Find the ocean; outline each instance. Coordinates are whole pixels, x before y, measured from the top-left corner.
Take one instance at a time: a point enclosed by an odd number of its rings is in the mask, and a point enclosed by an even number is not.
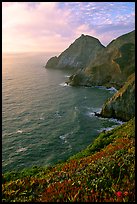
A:
[[[2,171],[5,172],[13,170],[19,170],[36,165],[39,166],[45,166],[52,165],[58,162],[63,161],[85,148],[93,142],[93,141],[102,130],[111,129],[118,125],[122,122],[113,119],[101,118],[94,115],[94,111],[99,112],[104,102],[115,93],[115,89],[107,89],[103,87],[74,87],[68,86],[64,83],[73,72],[69,70],[46,69],[44,66],[49,58],[55,55],[55,53],[19,53],[17,54],[3,54],[2,57]]]

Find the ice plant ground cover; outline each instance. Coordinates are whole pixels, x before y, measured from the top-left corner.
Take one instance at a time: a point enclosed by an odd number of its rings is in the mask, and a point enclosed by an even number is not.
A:
[[[110,131],[100,133],[96,140],[84,150],[66,161],[47,168],[41,167],[33,167],[30,169],[25,169],[19,172],[10,172],[2,175],[2,198],[3,202],[31,202],[29,201],[38,202],[79,202],[135,202],[135,119],[131,119],[130,121]]]

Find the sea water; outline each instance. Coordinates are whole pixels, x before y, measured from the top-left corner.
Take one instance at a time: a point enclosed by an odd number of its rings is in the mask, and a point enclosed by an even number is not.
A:
[[[46,69],[44,66],[49,58],[55,55],[55,53],[20,53],[16,54],[3,54],[2,59],[2,171],[4,172],[14,170],[18,170],[35,165],[42,166],[48,166],[67,159],[71,156],[83,149],[93,142],[93,141],[102,130],[109,129],[114,127],[119,124],[119,121],[111,119],[101,118],[95,116],[94,112],[99,112],[106,99],[112,96],[116,90],[112,89],[108,90],[97,87],[76,87],[68,86],[65,82],[72,73],[72,71],[66,70]]]

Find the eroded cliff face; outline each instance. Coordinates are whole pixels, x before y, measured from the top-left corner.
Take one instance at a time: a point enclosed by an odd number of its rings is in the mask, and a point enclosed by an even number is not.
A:
[[[123,120],[123,121],[127,121],[133,117],[135,116],[135,73],[131,74],[128,79],[125,83],[124,86],[109,99],[106,102],[103,106],[101,113],[101,116],[104,117],[111,117]]]
[[[133,31],[129,33],[121,36],[115,40],[112,41],[104,50],[100,50],[96,55],[94,59],[90,61],[90,63],[82,70],[78,70],[74,75],[70,77],[69,82],[70,85],[89,85],[87,86],[101,85],[109,87],[113,86],[118,89],[122,87],[124,83],[130,75],[134,72],[135,68],[135,31]]]
[[[80,70],[87,66],[91,60],[92,62],[96,57],[97,53],[106,48],[99,42],[99,40],[93,37],[87,35],[83,35],[83,33],[79,38],[74,41],[68,48],[57,57],[50,58],[46,65],[46,68],[53,68],[62,69],[67,68],[76,70]]]

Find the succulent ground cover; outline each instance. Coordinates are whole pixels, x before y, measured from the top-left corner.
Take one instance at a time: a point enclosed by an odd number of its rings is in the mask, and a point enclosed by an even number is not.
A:
[[[50,167],[33,167],[29,169],[25,169],[19,172],[8,172],[2,175],[2,198],[3,202],[48,202],[135,202],[135,119],[131,119],[130,121],[110,131],[106,132],[100,133],[93,143],[84,150],[70,158],[66,161]]]

